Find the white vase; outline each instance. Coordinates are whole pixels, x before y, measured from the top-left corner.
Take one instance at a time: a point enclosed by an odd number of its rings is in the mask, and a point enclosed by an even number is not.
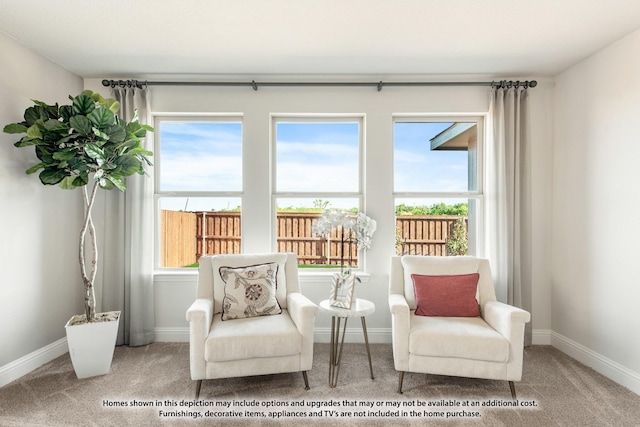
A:
[[[110,371],[117,335],[120,315],[120,311],[115,312],[101,313],[98,315],[117,314],[116,320],[102,321],[72,325],[73,317],[65,326],[69,351],[73,366],[76,374],[79,379],[108,374]]]

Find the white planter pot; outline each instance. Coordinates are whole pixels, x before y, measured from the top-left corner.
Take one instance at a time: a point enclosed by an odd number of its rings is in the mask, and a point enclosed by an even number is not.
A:
[[[71,319],[65,326],[69,351],[73,366],[76,374],[79,379],[102,375],[109,373],[114,352],[118,329],[120,315],[120,311],[108,313],[117,313],[117,319],[109,321],[104,321],[71,325]],[[100,313],[99,315],[108,314],[106,313]]]

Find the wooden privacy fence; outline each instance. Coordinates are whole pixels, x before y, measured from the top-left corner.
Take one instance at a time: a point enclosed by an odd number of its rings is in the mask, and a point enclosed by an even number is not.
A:
[[[163,210],[161,230],[162,250],[162,267],[181,267],[193,264],[204,254],[241,253],[241,227],[240,212],[179,212]],[[347,241],[342,245],[342,232],[340,228],[333,229],[330,236],[317,236],[312,233],[312,225],[321,217],[321,213],[278,212],[277,217],[277,251],[298,253],[298,264],[341,264],[342,248],[344,252],[343,262],[347,265],[357,265],[358,253],[357,244]],[[427,216],[405,215],[396,217],[396,229],[399,237],[396,249],[398,254],[445,255],[445,242],[459,216]],[[348,231],[343,239],[348,240]]]

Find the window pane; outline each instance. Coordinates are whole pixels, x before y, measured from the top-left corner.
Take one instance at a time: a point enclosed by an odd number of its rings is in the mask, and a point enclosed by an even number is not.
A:
[[[477,139],[477,126],[475,122],[395,122],[394,127],[394,190],[398,192],[429,191],[445,192],[464,191],[471,191],[477,189],[475,158]]]
[[[276,202],[277,206],[277,252],[293,252],[297,254],[299,265],[307,267],[333,267],[338,268],[342,265],[357,269],[358,263],[358,251],[357,244],[349,241],[349,234],[342,235],[342,228],[337,226],[327,235],[321,236],[314,233],[312,227],[321,217],[325,209],[338,209],[348,215],[357,215],[359,200],[355,198],[307,199],[278,198]]]
[[[476,199],[405,199],[397,198],[396,203],[396,255],[429,255],[434,256],[475,254],[476,230]]]
[[[200,256],[204,254],[241,253],[240,198],[200,198],[169,197],[160,199],[160,267],[196,267]]]
[[[242,191],[242,124],[237,122],[198,122],[190,121],[178,122],[162,121],[159,126],[160,156],[159,187],[161,191]]]
[[[277,122],[276,127],[276,191],[323,192],[357,192],[359,188],[359,123],[334,122],[330,123],[296,123]]]

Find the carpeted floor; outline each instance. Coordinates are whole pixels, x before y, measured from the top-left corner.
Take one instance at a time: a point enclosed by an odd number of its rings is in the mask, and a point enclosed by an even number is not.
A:
[[[194,406],[195,383],[189,379],[188,343],[157,343],[143,347],[117,347],[110,375],[81,380],[76,378],[68,355],[62,356],[14,382],[0,389],[0,426],[173,426],[209,424],[222,425],[322,425],[405,426],[409,425],[568,426],[640,426],[640,396],[613,382],[549,346],[526,347],[523,381],[516,384],[519,407],[501,406],[512,402],[507,382],[406,373],[402,396],[396,393],[398,374],[394,371],[391,345],[377,344],[371,345],[375,380],[370,380],[365,347],[361,344],[345,344],[338,387],[328,387],[328,344],[315,344],[314,368],[309,373],[311,390],[305,391],[301,373],[205,381],[202,388],[200,406]]]

